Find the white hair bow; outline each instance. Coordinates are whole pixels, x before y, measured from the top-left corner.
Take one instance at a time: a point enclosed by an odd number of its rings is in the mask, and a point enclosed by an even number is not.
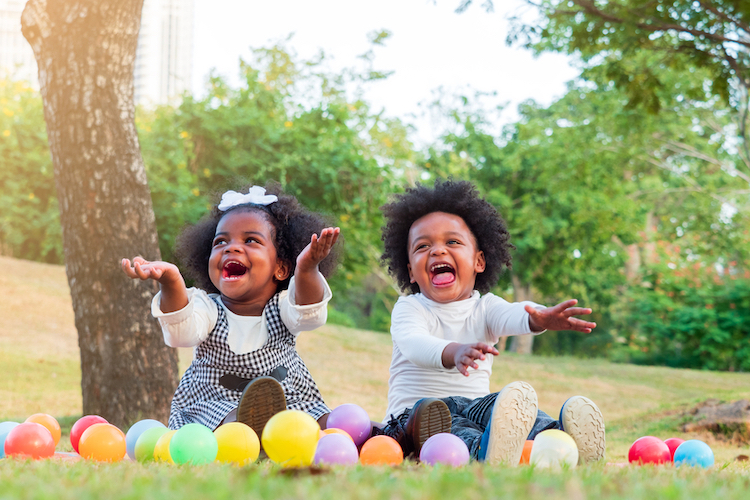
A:
[[[260,186],[252,186],[247,194],[242,194],[232,190],[230,190],[224,193],[218,207],[219,211],[226,211],[233,207],[244,204],[253,204],[266,206],[279,200],[276,195],[266,195],[266,189]]]

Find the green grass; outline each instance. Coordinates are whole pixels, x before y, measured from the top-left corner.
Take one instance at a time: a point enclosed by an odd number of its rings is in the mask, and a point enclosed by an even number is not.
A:
[[[490,468],[477,463],[457,471],[412,465],[385,469],[359,467],[327,470],[314,469],[286,472],[266,462],[243,468],[218,466],[181,467],[158,464],[100,464],[55,460],[36,462],[0,460],[0,499],[9,498],[234,498],[405,498],[467,497],[516,498],[520,497],[616,499],[643,498],[746,498],[750,482],[750,464],[734,460],[739,454],[750,455],[749,444],[702,434],[682,433],[681,426],[691,418],[687,410],[709,398],[730,401],[750,397],[750,374],[726,373],[614,364],[603,360],[585,360],[568,357],[526,357],[503,353],[495,359],[491,387],[496,391],[512,380],[526,380],[536,388],[542,409],[555,416],[567,397],[580,393],[596,401],[603,411],[607,427],[607,462],[614,465],[599,464],[556,473],[529,468]],[[81,416],[80,361],[71,305],[63,268],[0,257],[0,319],[0,367],[0,420],[21,421],[33,413],[46,412],[58,418],[64,433],[57,451],[71,451],[68,436],[71,425]],[[385,414],[391,341],[388,335],[330,325],[315,331],[301,334],[298,347],[330,407],[353,402],[365,408],[373,419],[380,420]],[[712,445],[717,465],[709,471],[667,467],[623,467],[631,442],[643,435],[702,439]],[[190,350],[180,350],[180,366],[184,369],[190,361]]]

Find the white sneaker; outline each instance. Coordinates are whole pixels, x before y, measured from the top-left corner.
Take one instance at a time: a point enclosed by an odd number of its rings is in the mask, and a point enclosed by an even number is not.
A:
[[[503,463],[510,466],[518,466],[526,440],[533,427],[537,417],[538,407],[538,400],[537,395],[532,386],[525,382],[516,381],[509,384],[500,391],[494,404],[489,424],[484,433],[480,447],[479,458],[492,465]]]
[[[560,413],[560,420],[564,431],[572,437],[578,447],[580,464],[601,460],[605,457],[606,446],[605,427],[603,416],[596,404],[586,397],[580,396],[575,396],[568,399],[564,404]]]

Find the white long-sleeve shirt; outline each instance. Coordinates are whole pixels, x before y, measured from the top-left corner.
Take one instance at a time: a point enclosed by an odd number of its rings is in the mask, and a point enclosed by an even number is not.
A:
[[[446,369],[442,362],[442,352],[449,343],[471,343],[482,342],[493,346],[503,336],[543,333],[532,332],[529,325],[529,314],[523,309],[526,304],[536,308],[544,307],[532,302],[510,303],[491,293],[482,296],[475,290],[469,299],[444,304],[432,301],[420,293],[399,298],[393,309],[391,332],[393,343],[393,352],[390,370],[388,405],[384,421],[399,415],[421,398],[432,397],[464,396],[471,399],[488,395],[490,391],[489,382],[494,356],[488,354],[484,360],[476,360],[479,369],[469,368],[469,377],[462,375],[456,368]]]
[[[195,288],[188,288],[188,304],[180,310],[168,313],[162,312],[160,308],[161,292],[157,293],[152,300],[152,315],[159,320],[166,344],[171,347],[195,347],[206,339],[215,326],[218,316],[218,306],[205,291]],[[318,303],[298,306],[295,302],[295,280],[292,276],[288,289],[279,294],[279,306],[281,319],[292,334],[296,336],[303,331],[313,330],[325,324],[327,317],[327,304],[332,297],[332,293],[326,281],[323,299]],[[231,350],[236,354],[244,354],[261,348],[268,341],[268,328],[262,316],[243,316],[233,313],[222,303],[229,325],[229,331],[227,341]]]

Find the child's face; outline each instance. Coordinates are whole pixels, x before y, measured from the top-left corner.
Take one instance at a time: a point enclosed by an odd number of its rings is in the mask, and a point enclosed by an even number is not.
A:
[[[485,270],[485,261],[483,252],[478,250],[474,236],[463,219],[459,216],[442,212],[433,212],[422,217],[414,222],[410,228],[408,240],[409,271],[411,282],[418,285],[422,294],[433,301],[444,303],[467,299],[473,292],[477,274]]]
[[[218,223],[209,260],[209,278],[222,295],[227,306],[232,310],[231,304],[238,305],[260,305],[260,312],[267,302],[277,291],[277,282],[288,277],[288,266],[278,259],[274,242],[273,227],[260,212],[234,211],[224,216]]]

